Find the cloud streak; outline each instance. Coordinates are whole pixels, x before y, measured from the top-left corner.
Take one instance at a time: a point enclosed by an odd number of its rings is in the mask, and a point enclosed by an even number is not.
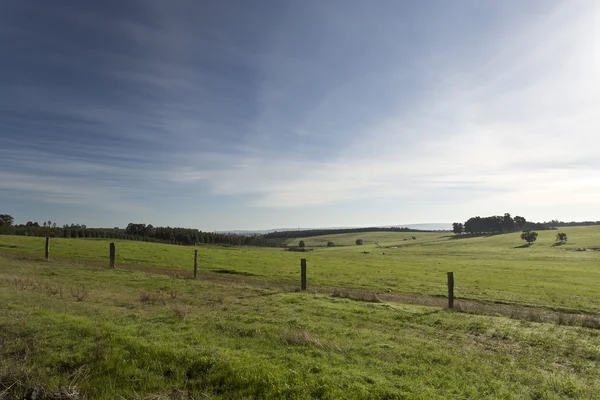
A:
[[[209,214],[225,215],[235,209],[248,213],[236,228],[321,224],[326,213],[331,225],[356,225],[366,220],[379,221],[384,217],[370,210],[375,203],[397,222],[432,222],[469,217],[471,213],[499,213],[513,207],[530,213],[531,218],[550,219],[535,209],[541,198],[548,204],[577,205],[580,212],[592,213],[600,193],[595,176],[600,176],[594,149],[598,146],[600,90],[599,8],[595,2],[531,2],[519,9],[513,1],[500,5],[470,4],[460,11],[443,2],[437,7],[353,3],[342,9],[318,2],[248,10],[213,4],[206,7],[184,1],[167,9],[162,2],[133,2],[126,8],[113,4],[52,9],[48,16],[32,5],[12,6],[1,20],[1,32],[17,38],[4,49],[10,59],[0,70],[12,79],[0,80],[0,188],[14,200],[21,196],[45,203],[87,205],[94,220],[95,210],[108,207],[129,213],[132,219],[161,213],[174,199],[197,216],[170,224],[199,223]],[[316,209],[314,220],[306,222],[304,210]],[[285,210],[303,217],[301,221],[280,214]],[[563,219],[578,218],[581,214],[564,212]],[[206,210],[193,208],[201,198]],[[411,204],[412,211],[401,210],[403,204]]]

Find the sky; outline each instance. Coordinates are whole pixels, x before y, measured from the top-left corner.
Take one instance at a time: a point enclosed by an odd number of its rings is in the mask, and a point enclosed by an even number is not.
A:
[[[114,227],[133,222],[216,230],[388,225],[464,221],[470,217],[509,213],[533,220],[600,220],[600,2],[594,0],[418,1],[383,0],[279,1],[115,0],[95,1],[3,0],[0,7],[0,212],[15,216],[17,224],[32,220]]]

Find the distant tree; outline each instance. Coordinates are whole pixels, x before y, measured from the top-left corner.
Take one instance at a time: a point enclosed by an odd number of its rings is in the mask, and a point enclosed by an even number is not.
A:
[[[515,215],[514,222],[515,226],[515,230],[519,230],[523,229],[523,228],[527,222],[525,218],[524,217],[516,216]]]
[[[521,239],[527,241],[529,245],[537,240],[538,233],[534,231],[525,231],[520,235]]]
[[[0,226],[11,226],[13,225],[14,219],[11,215],[5,214],[0,214]]]
[[[464,224],[455,222],[454,224],[453,222],[453,233],[459,235],[463,233],[463,225]]]
[[[355,241],[356,245],[361,245],[363,244],[363,240],[362,239],[358,239]]]
[[[503,224],[502,222],[504,232],[513,232],[515,229],[515,224],[514,220],[509,213],[505,213],[503,219]]]
[[[563,232],[561,232],[556,235],[556,241],[562,244],[567,242],[567,234]]]
[[[412,236],[412,240],[416,240],[417,239],[416,236]]]
[[[55,221],[52,225],[52,228],[56,228],[57,226]]]
[[[305,247],[305,242],[302,240],[301,240],[298,245],[298,247],[303,248]]]
[[[327,242],[327,247],[334,247],[334,242],[330,241]]]
[[[43,227],[46,227],[47,226],[47,222],[45,220],[43,223]]]

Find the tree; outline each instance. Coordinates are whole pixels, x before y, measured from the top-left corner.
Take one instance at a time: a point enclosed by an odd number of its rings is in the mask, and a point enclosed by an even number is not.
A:
[[[515,229],[515,224],[514,220],[509,213],[505,213],[503,219],[503,228],[504,232],[513,232]]]
[[[358,239],[355,241],[356,245],[361,245],[363,244],[363,240],[362,239]]]
[[[556,235],[556,241],[562,244],[567,242],[567,234],[563,232],[561,232]]]
[[[463,225],[464,224],[455,222],[454,224],[453,222],[453,233],[458,235],[463,233]]]
[[[525,231],[520,235],[521,239],[527,241],[529,245],[537,240],[538,233],[534,231]]]
[[[5,214],[0,214],[0,226],[12,226],[14,219],[11,215]]]
[[[516,216],[515,215],[514,222],[515,226],[515,230],[519,230],[523,229],[523,228],[527,222],[525,218],[524,217]]]
[[[334,242],[330,241],[327,242],[327,247],[332,247],[334,246]]]
[[[303,248],[305,247],[305,243],[302,239],[299,243],[298,247]]]

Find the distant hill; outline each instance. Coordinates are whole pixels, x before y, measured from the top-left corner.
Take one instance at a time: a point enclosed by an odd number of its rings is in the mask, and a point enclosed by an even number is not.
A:
[[[366,228],[348,227],[336,227],[314,228],[281,228],[261,230],[242,230],[220,231],[216,233],[244,235],[264,235],[276,232],[289,232],[312,231],[328,231],[337,230],[341,231],[348,230],[355,230],[366,229],[375,230],[378,228],[386,229],[393,228],[407,228],[408,230],[425,231],[448,230],[449,232],[452,228],[452,223],[424,223],[420,224],[414,224],[392,225]]]

